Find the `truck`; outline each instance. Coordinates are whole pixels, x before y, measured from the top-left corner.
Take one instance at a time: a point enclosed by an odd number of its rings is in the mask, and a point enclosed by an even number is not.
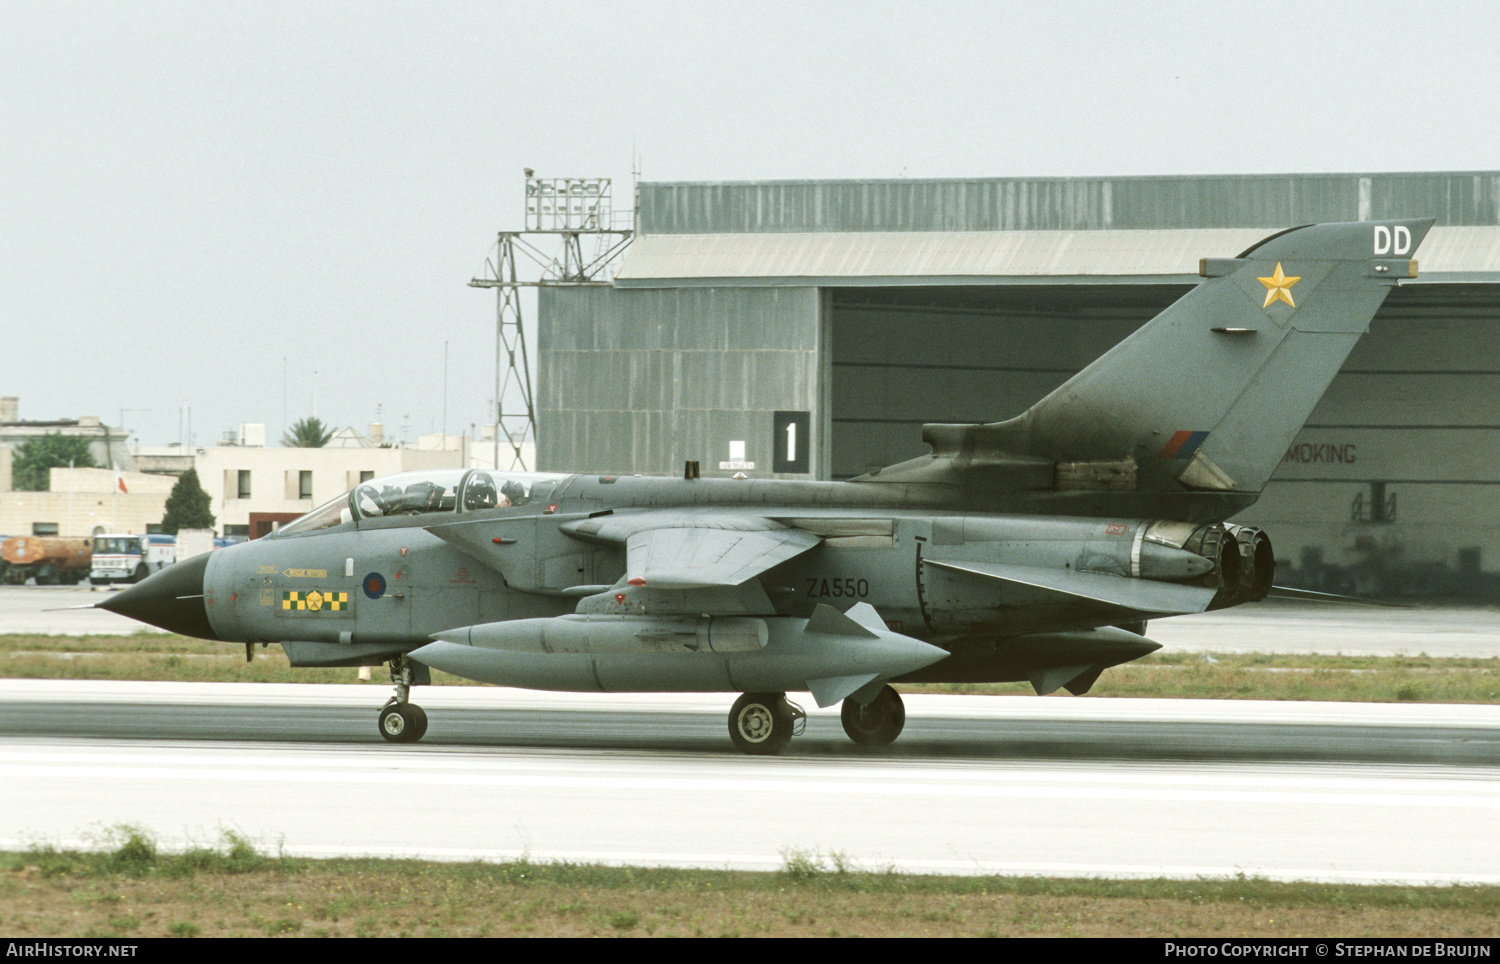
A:
[[[91,539],[54,537],[18,536],[0,541],[0,582],[17,586],[34,578],[37,585],[76,584],[89,575],[91,563]]]
[[[176,538],[170,535],[152,534],[105,533],[94,537],[93,553],[90,580],[95,585],[119,582],[137,583],[175,562],[177,555]]]

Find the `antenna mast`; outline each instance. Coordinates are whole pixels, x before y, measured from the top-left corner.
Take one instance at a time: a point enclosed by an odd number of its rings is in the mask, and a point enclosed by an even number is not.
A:
[[[496,289],[495,440],[494,468],[527,470],[522,450],[523,442],[537,438],[534,400],[519,294],[524,287],[609,285],[611,269],[633,237],[633,210],[617,225],[613,219],[611,178],[539,178],[527,167],[525,225],[523,231],[502,231],[485,262],[483,274],[470,280],[471,287]],[[516,267],[518,252],[528,268],[524,280]],[[592,254],[586,261],[584,238],[592,239]],[[507,394],[519,394],[520,401],[507,407]],[[502,457],[502,435],[509,453]]]

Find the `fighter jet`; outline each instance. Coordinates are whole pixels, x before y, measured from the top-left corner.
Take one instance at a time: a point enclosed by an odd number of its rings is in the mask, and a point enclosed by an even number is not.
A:
[[[992,424],[927,424],[928,455],[845,482],[700,478],[695,462],[678,478],[506,473],[481,469],[407,473],[364,483],[267,537],[184,561],[101,603],[102,607],[187,636],[245,643],[280,643],[293,667],[389,665],[396,693],[378,713],[378,733],[394,743],[420,740],[429,722],[409,694],[433,669],[496,685],[575,691],[683,691],[740,693],[727,717],[730,740],[747,754],[783,751],[806,717],[785,693],[808,692],[820,708],[842,702],[843,727],[855,742],[878,747],[898,738],[906,715],[892,682],[1030,681],[1036,692],[1086,693],[1104,670],[1161,648],[1144,635],[1147,620],[1259,601],[1272,587],[1275,554],[1265,532],[1224,521],[1255,502],[1284,453],[1392,287],[1418,273],[1414,254],[1433,222],[1425,219],[1303,226],[1272,235],[1235,257],[1204,258],[1193,290],[1020,416]]]

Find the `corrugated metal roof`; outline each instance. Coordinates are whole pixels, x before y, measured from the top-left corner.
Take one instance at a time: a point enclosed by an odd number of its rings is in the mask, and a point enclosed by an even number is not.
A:
[[[1181,280],[1196,276],[1200,257],[1231,257],[1267,236],[1263,228],[1220,229],[1081,231],[792,233],[640,236],[634,240],[614,278],[618,287],[637,287],[764,284],[782,285],[1035,283],[1040,280],[1107,281]],[[1500,227],[1436,227],[1428,235],[1419,254],[1422,276],[1442,275],[1451,280],[1500,281]]]
[[[1100,230],[1258,227],[1266,230],[1302,223],[1432,216],[1442,225],[1500,225],[1500,171],[1468,172],[1310,174],[1080,178],[1005,178],[715,182],[646,182],[639,184],[639,229],[642,234],[683,234],[917,231]]]
[[[1437,226],[1433,228],[1423,242],[1418,255],[1421,276],[1431,279],[1436,275],[1460,275],[1456,280],[1493,280],[1477,277],[1481,275],[1500,275],[1500,227]]]

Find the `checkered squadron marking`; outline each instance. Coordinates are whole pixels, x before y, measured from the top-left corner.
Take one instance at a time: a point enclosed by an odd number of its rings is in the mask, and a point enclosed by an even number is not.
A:
[[[285,612],[343,612],[350,608],[347,592],[315,590],[291,590],[283,591],[281,609]]]

